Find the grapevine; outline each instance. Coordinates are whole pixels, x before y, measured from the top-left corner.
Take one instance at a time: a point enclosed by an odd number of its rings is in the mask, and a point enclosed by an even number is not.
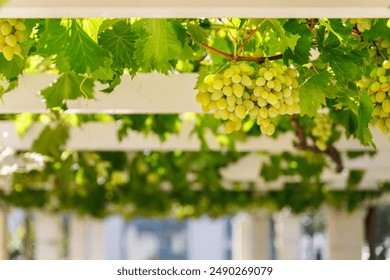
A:
[[[25,33],[26,27],[22,19],[16,19],[10,18],[12,19],[0,19],[0,50],[8,61],[11,61],[15,55],[21,55],[22,51],[20,44],[25,40]]]

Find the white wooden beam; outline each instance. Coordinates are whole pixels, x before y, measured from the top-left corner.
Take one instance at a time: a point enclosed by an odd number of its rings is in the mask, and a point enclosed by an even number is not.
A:
[[[200,147],[200,142],[196,135],[190,135],[194,125],[190,123],[184,123],[179,134],[170,136],[165,142],[161,142],[156,135],[144,136],[143,134],[133,131],[129,131],[129,135],[120,142],[117,137],[117,132],[121,123],[107,123],[91,122],[85,124],[81,127],[71,127],[70,132],[70,138],[67,145],[68,149],[91,151],[142,151],[147,150],[170,151],[176,150],[193,151],[199,151]],[[33,142],[45,126],[41,123],[36,123],[31,126],[23,137],[18,136],[13,121],[0,121],[0,146],[5,147],[10,147],[16,150],[30,150]],[[293,146],[293,141],[296,137],[291,133],[286,133],[275,139],[267,136],[253,137],[248,138],[245,142],[237,142],[237,151],[266,151],[271,152],[292,151],[296,149]],[[372,151],[373,149],[369,147],[364,147],[356,140],[342,138],[336,145],[339,150],[344,151]],[[382,134],[378,131],[374,130],[374,142],[376,143],[378,152],[385,152],[390,150],[390,146],[387,137]],[[218,150],[221,148],[213,135],[209,132],[206,136],[209,145],[211,149]]]
[[[109,1],[101,0],[88,1],[72,0],[36,0],[32,1],[24,0],[9,0],[7,4],[0,10],[0,17],[44,18],[63,17],[153,17],[159,18],[164,17],[176,18],[191,17],[272,17],[389,17],[388,0],[374,0],[370,1],[358,0],[347,0],[343,1],[333,0],[323,1],[301,0],[294,1],[286,0],[261,1],[257,0],[218,0],[213,1],[205,0],[199,0],[195,1],[189,0],[113,0]]]
[[[141,113],[171,113],[194,112],[201,112],[201,106],[195,100],[196,91],[194,90],[197,74],[184,74],[168,76],[160,74],[155,73],[151,74],[139,74],[133,79],[128,75],[123,75],[121,83],[112,94],[105,94],[99,91],[106,86],[96,84],[95,99],[89,100],[82,98],[75,100],[69,100],[67,103],[69,109],[65,113],[107,113],[118,114]],[[19,85],[15,90],[3,96],[3,102],[0,103],[0,114],[7,114],[27,112],[34,113],[47,113],[46,105],[38,92],[53,83],[58,75],[50,74],[25,74],[20,80]]]

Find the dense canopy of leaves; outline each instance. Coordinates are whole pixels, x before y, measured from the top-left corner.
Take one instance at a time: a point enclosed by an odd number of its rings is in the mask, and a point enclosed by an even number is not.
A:
[[[330,157],[334,162],[342,167],[338,152],[333,146],[341,134],[358,139],[364,146],[373,145],[370,123],[374,122],[372,114],[375,105],[370,97],[374,92],[360,83],[390,57],[389,52],[377,45],[390,39],[389,19],[370,19],[369,28],[362,28],[355,20],[329,19],[233,19],[29,19],[25,19],[27,40],[22,43],[22,55],[8,62],[0,53],[0,96],[12,93],[20,76],[27,73],[50,72],[58,73],[59,77],[39,93],[51,113],[47,115],[4,115],[0,118],[15,120],[21,134],[34,122],[42,120],[50,121],[32,147],[34,161],[42,163],[30,169],[11,170],[13,181],[11,190],[0,189],[0,199],[10,204],[27,207],[45,207],[52,210],[74,210],[100,217],[114,213],[120,213],[127,217],[138,215],[162,215],[191,216],[206,213],[217,215],[234,212],[244,208],[263,207],[278,209],[287,206],[298,212],[326,202],[336,206],[345,205],[351,210],[368,197],[378,196],[389,189],[389,183],[383,182],[375,192],[354,192],[355,188],[365,174],[360,170],[350,170],[348,184],[343,192],[331,192],[321,179],[321,175],[328,166],[326,158]],[[98,82],[106,85],[103,91],[109,94],[120,84],[122,75],[134,75],[156,71],[168,75],[176,75],[181,72],[197,72],[201,81],[207,74],[213,74],[240,59],[252,64],[270,62],[293,67],[299,72],[300,115],[290,118],[280,116],[273,120],[279,124],[273,138],[289,131],[297,134],[297,154],[268,155],[270,164],[264,164],[258,174],[266,181],[273,181],[281,177],[288,178],[280,191],[259,192],[251,182],[223,182],[220,169],[246,155],[234,151],[235,142],[262,135],[253,120],[247,119],[241,131],[228,135],[220,131],[221,122],[210,115],[64,115],[67,100],[82,98],[94,98],[94,85]],[[122,139],[130,129],[148,134],[155,133],[163,141],[170,135],[178,132],[183,122],[189,120],[195,123],[194,132],[202,142],[201,152],[193,153],[178,151],[170,153],[149,152],[141,153],[87,153],[65,150],[69,127],[91,121],[117,121],[122,124],[117,136]],[[321,150],[312,145],[314,138],[311,132],[315,124],[313,120],[318,113],[325,110],[333,123],[333,131],[326,150]],[[224,152],[209,152],[205,138],[206,131],[211,131],[221,142]],[[294,175],[298,175],[299,180],[287,180]],[[5,174],[5,164],[0,174]]]

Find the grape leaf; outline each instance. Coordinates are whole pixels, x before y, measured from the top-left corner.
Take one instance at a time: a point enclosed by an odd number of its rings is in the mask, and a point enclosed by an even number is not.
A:
[[[61,25],[61,20],[53,19],[48,19],[46,25],[46,29],[42,34],[38,44],[38,52],[47,55],[56,55],[61,58],[56,60],[59,68],[64,70],[69,69],[77,73],[91,73],[111,60],[109,52],[97,44],[82,28],[75,20],[69,21],[67,27]]]
[[[266,21],[260,29],[260,31],[265,30],[268,28],[270,28],[280,35],[278,36],[281,49],[280,51],[283,52],[287,49],[289,48],[293,53],[294,51],[298,40],[301,36],[297,34],[292,34],[283,28],[283,27],[278,19],[267,19]]]
[[[329,32],[327,40],[327,45],[337,45],[341,44],[345,45],[349,38],[351,33],[352,28],[353,27],[348,25],[344,25],[341,20],[342,19],[321,19],[320,21],[321,25],[325,26],[326,28]],[[339,42],[336,42],[336,38],[337,40]]]
[[[69,132],[68,128],[64,125],[59,125],[53,128],[52,129],[48,124],[41,132],[38,137],[33,143],[32,148],[33,151],[44,155],[49,155],[59,159],[61,153],[61,149],[63,148],[67,141],[69,137]]]
[[[0,54],[0,73],[9,81],[11,81],[18,78],[19,74],[21,74],[22,71],[24,66],[24,62],[23,58],[17,55],[15,55],[13,59],[10,61],[6,60],[3,54],[1,52]]]
[[[83,29],[89,36],[91,38],[96,42],[98,41],[98,32],[100,29],[100,27],[104,20],[103,18],[89,18],[87,19],[83,19],[82,21],[82,25]]]
[[[144,70],[149,71],[153,69],[157,70],[159,72],[167,74],[173,67],[170,61],[178,58],[182,51],[182,43],[178,38],[174,28],[169,19],[142,19],[144,32],[146,33],[139,33],[139,37],[136,42],[136,46],[137,50],[136,55],[137,62],[141,65]]]
[[[39,53],[46,55],[54,55],[60,53],[64,51],[67,45],[68,41],[68,31],[66,27],[61,24],[61,19],[47,19],[46,22],[45,31],[40,34],[40,36],[37,48]]]
[[[302,86],[299,92],[300,96],[300,101],[301,115],[313,116],[317,114],[317,111],[321,106],[326,104],[326,92],[325,90],[331,76],[329,72],[325,71],[320,73],[309,78]]]
[[[340,49],[328,48],[324,48],[321,56],[327,60],[332,68],[336,76],[337,80],[346,80],[344,81],[353,80],[357,80],[361,77],[363,70],[363,63],[361,55],[352,51],[346,52]]]
[[[384,39],[390,40],[390,26],[388,26],[388,19],[377,19],[371,29],[366,31],[362,33],[362,36],[365,40],[370,41],[376,40],[379,36],[380,37]]]
[[[191,23],[190,22],[187,26],[187,30],[191,37],[191,38],[194,42],[201,43],[207,43],[208,35],[206,30],[197,24]]]
[[[49,108],[58,107],[62,105],[65,100],[71,100],[83,96],[87,98],[94,98],[93,90],[94,86],[93,79],[89,78],[70,72],[63,74],[50,86],[46,88],[41,91],[41,95],[45,98],[46,102],[46,106]]]
[[[137,38],[137,34],[131,30],[130,25],[126,24],[126,23],[122,21],[115,24],[112,29],[109,29],[99,35],[99,43],[104,48],[109,51],[113,54],[113,62],[112,67],[121,70],[125,68],[129,69],[131,74],[134,76],[138,69],[138,64],[134,58],[135,46],[135,42]]]
[[[98,69],[101,66],[105,65],[107,60],[111,60],[110,56],[108,51],[104,49],[91,39],[84,31],[77,22],[73,21],[70,29],[71,33],[69,38],[67,47],[65,50],[65,55],[68,57],[68,61],[72,71],[79,73],[91,73]]]
[[[370,145],[376,147],[372,140],[372,136],[371,132],[369,128],[369,123],[371,119],[371,113],[373,109],[374,105],[370,100],[369,96],[366,92],[349,89],[347,92],[343,92],[337,100],[339,104],[338,107],[342,106],[350,110],[354,116],[353,118],[356,122],[351,119],[352,122],[348,123],[348,129],[364,146]]]
[[[299,64],[305,64],[309,62],[310,52],[312,45],[311,41],[312,33],[309,28],[301,24],[295,19],[291,19],[285,23],[284,27],[286,31],[288,31],[293,34],[298,34],[300,36],[295,47],[294,52],[290,49],[287,49],[283,54],[283,59],[285,62],[285,64],[288,64],[288,60],[290,59]]]
[[[371,114],[372,110],[373,112],[374,105],[370,100],[368,94],[360,90],[359,95],[358,120],[359,120],[358,125],[358,129],[357,134],[358,138],[362,144],[366,146],[368,145],[375,146],[373,141],[371,132],[369,128],[369,123],[372,117]]]

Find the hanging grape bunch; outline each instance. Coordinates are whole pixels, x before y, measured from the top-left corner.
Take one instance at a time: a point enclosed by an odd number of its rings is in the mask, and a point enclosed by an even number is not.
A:
[[[223,73],[207,76],[199,87],[196,99],[202,106],[204,112],[214,112],[215,117],[226,121],[225,125],[225,129],[227,133],[240,130],[243,121],[248,114],[251,119],[256,119],[262,133],[271,136],[275,131],[275,126],[271,119],[279,115],[292,114],[299,113],[300,109],[299,104],[299,95],[296,89],[298,87],[297,70],[269,62],[262,66],[253,66],[245,62],[232,63]]]
[[[5,58],[9,61],[13,60],[14,55],[21,55],[22,50],[20,45],[25,39],[25,35],[24,31],[26,30],[26,26],[21,19],[0,19],[0,52],[2,52]]]
[[[322,151],[325,151],[327,148],[329,140],[332,134],[333,123],[332,121],[327,114],[323,113],[319,113],[314,119],[314,123],[315,125],[311,131],[311,133],[315,140],[315,146]]]
[[[352,18],[347,20],[352,24],[356,24],[356,26],[359,31],[359,32],[363,32],[367,30],[370,30],[372,26],[372,19],[368,18]]]
[[[377,126],[380,131],[385,134],[389,133],[390,129],[390,41],[386,40],[378,40],[376,46],[371,49],[369,53],[371,58],[376,65],[380,65],[372,70],[369,78],[364,77],[358,83],[359,86],[367,91],[370,96],[370,100],[375,106],[372,112],[372,124]]]

